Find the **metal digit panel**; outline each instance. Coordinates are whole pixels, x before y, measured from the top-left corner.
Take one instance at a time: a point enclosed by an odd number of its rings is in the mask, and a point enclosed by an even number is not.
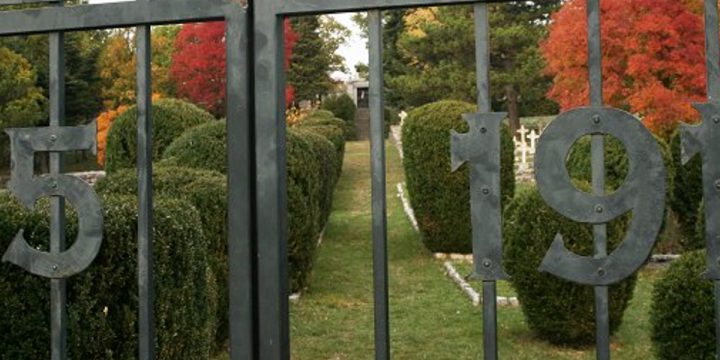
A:
[[[25,241],[22,230],[17,234],[3,256],[3,261],[11,262],[36,275],[53,279],[63,279],[81,272],[91,264],[99,251],[102,239],[103,217],[100,203],[92,187],[75,177],[62,174],[48,174],[34,177],[34,154],[39,151],[58,152],[90,149],[95,147],[96,128],[94,123],[83,127],[63,127],[53,126],[37,128],[6,129],[11,141],[11,150],[13,167],[8,188],[26,207],[32,208],[38,199],[46,196],[67,198],[75,207],[78,214],[78,237],[69,249],[53,250],[49,253],[40,251],[32,247]],[[52,230],[65,232],[57,223]],[[57,233],[50,238],[57,241],[59,237]],[[52,248],[59,249],[56,243]]]
[[[718,3],[713,0],[705,0],[705,37],[707,84],[707,103],[700,103],[692,105],[701,113],[702,123],[698,125],[681,124],[682,162],[687,163],[695,154],[700,154],[702,158],[702,176],[704,205],[707,269],[704,276],[715,283],[716,355],[720,357],[720,223],[717,218],[720,213],[720,198],[718,194],[720,190],[720,41],[718,37]]]

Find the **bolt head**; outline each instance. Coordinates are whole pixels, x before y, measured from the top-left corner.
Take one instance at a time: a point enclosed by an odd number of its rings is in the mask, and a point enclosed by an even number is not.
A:
[[[486,187],[482,189],[482,193],[485,195],[489,195],[490,191],[490,189]]]
[[[484,259],[483,261],[483,265],[485,268],[489,268],[492,264],[492,261],[488,259]]]
[[[714,184],[715,188],[720,191],[720,179],[719,179],[715,181]]]
[[[55,142],[57,140],[57,136],[54,134],[53,133],[50,137],[50,141]]]
[[[52,265],[52,268],[55,272],[58,268],[58,266],[56,265]]]
[[[487,128],[485,127],[481,127],[480,130],[480,132],[484,134],[485,133],[487,132]]]
[[[713,116],[712,119],[712,121],[716,124],[720,123],[720,117],[718,116]]]
[[[595,124],[599,124],[601,120],[599,115],[594,115],[592,118],[593,123]]]
[[[604,268],[600,267],[597,271],[598,275],[602,277],[603,276],[606,274],[606,270]]]
[[[595,208],[595,212],[598,213],[602,213],[604,211],[604,207],[601,205],[596,205]]]

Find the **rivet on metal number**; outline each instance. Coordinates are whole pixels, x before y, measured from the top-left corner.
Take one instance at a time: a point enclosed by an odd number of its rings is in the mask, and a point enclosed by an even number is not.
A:
[[[68,249],[58,253],[41,251],[29,245],[24,237],[22,229],[17,233],[2,257],[2,261],[13,263],[36,275],[55,279],[66,278],[82,271],[88,267],[98,254],[102,242],[103,226],[103,214],[100,201],[92,187],[76,177],[62,174],[34,176],[34,152],[60,152],[78,150],[88,150],[96,151],[96,122],[87,125],[80,127],[63,127],[53,126],[37,128],[5,129],[11,140],[11,154],[13,167],[7,189],[27,207],[32,208],[38,199],[48,196],[61,196],[74,206],[77,212],[78,224],[78,236]],[[51,141],[41,141],[49,138]]]
[[[506,118],[506,113],[472,113],[462,115],[463,119],[469,126],[469,132],[461,134],[452,130],[451,135],[451,168],[454,172],[467,162],[469,167],[471,222],[472,226],[472,243],[474,266],[472,279],[488,281],[508,278],[502,266],[501,201],[500,196],[492,196],[491,188],[496,189],[495,184],[499,183],[500,169],[500,129],[502,120]]]
[[[546,203],[564,216],[579,223],[604,224],[632,210],[633,217],[623,241],[608,256],[579,256],[566,248],[561,234],[557,234],[540,266],[540,270],[579,284],[599,286],[614,284],[630,276],[645,263],[654,245],[662,223],[664,211],[664,198],[666,190],[666,172],[659,145],[653,136],[636,117],[622,110],[605,107],[589,107],[570,110],[557,117],[545,130],[539,140],[535,156],[535,171],[537,187]],[[629,164],[628,173],[625,183],[614,192],[603,196],[589,194],[576,188],[569,176],[564,164],[568,154],[577,140],[589,134],[612,135],[622,142],[626,150]],[[595,117],[603,119],[600,123],[595,123]]]
[[[594,115],[592,118],[594,124],[599,124],[601,120],[599,115]]]
[[[719,179],[715,181],[714,184],[715,188],[720,191],[720,179]]]
[[[716,124],[720,123],[720,117],[716,116],[712,116],[714,117],[712,119],[715,124]]]

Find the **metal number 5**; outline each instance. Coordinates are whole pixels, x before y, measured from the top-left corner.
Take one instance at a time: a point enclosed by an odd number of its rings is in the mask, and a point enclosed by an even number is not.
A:
[[[94,122],[84,127],[62,127],[54,126],[38,128],[6,129],[11,141],[12,172],[8,188],[26,207],[32,209],[37,200],[46,196],[62,196],[72,203],[76,209],[79,223],[78,237],[71,247],[65,251],[57,254],[40,251],[31,247],[24,238],[22,229],[18,232],[2,258],[3,261],[15,264],[33,274],[49,278],[65,278],[81,272],[89,266],[97,255],[102,242],[103,218],[101,204],[92,187],[75,177],[62,174],[34,176],[34,152],[58,152],[76,150],[96,150],[96,126]]]
[[[654,245],[663,219],[666,173],[659,146],[653,137],[640,121],[627,112],[607,107],[577,108],[562,114],[548,126],[539,140],[535,161],[537,186],[544,200],[559,213],[577,222],[596,224],[603,224],[632,210],[633,214],[630,227],[623,241],[610,255],[603,257],[593,257],[581,256],[569,251],[564,245],[562,236],[558,233],[539,269],[567,280],[586,285],[608,285],[619,282],[634,273],[647,259]],[[578,190],[572,183],[564,163],[572,146],[580,137],[590,134],[612,135],[621,141],[626,150],[629,161],[629,170],[624,184],[613,193],[602,196],[592,195]]]

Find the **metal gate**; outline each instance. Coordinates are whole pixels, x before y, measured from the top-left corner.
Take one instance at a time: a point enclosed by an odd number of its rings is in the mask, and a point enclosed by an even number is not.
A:
[[[474,3],[477,66],[478,112],[464,115],[471,128],[467,134],[451,134],[453,169],[467,162],[470,167],[475,277],[483,281],[484,358],[497,359],[496,280],[503,279],[499,167],[500,123],[506,114],[491,112],[489,94],[488,4],[474,0],[256,0],[247,4],[230,0],[138,0],[134,2],[63,7],[62,0],[0,0],[0,6],[42,2],[56,6],[0,12],[0,36],[50,33],[50,127],[11,130],[13,167],[10,190],[27,204],[42,196],[52,197],[51,247],[49,254],[31,249],[19,233],[2,258],[51,281],[52,359],[66,359],[65,279],[89,266],[100,248],[102,224],[100,205],[92,189],[72,177],[62,174],[61,152],[96,147],[93,127],[64,127],[64,104],[63,33],[69,31],[137,26],[138,178],[139,220],[138,225],[139,359],[154,359],[152,208],[150,25],[225,20],[227,52],[228,230],[231,359],[286,359],[290,358],[287,256],[287,229],[283,56],[283,19],[288,16],[369,10],[370,87],[375,338],[375,358],[390,358],[384,137],[383,128],[382,9]],[[597,358],[609,360],[608,286],[633,274],[644,263],[651,251],[661,223],[665,189],[665,171],[657,143],[636,118],[628,113],[603,106],[602,93],[599,0],[587,0],[590,105],[561,114],[541,136],[536,157],[536,177],[541,195],[551,206],[573,220],[594,225],[595,257],[582,257],[565,250],[560,233],[549,250],[540,270],[596,289]],[[683,128],[683,149],[686,155],[702,153],[708,263],[708,278],[716,282],[716,307],[720,313],[720,222],[712,220],[720,209],[720,127],[720,53],[717,0],[705,0],[708,103],[696,105],[704,120],[701,126]],[[592,134],[593,194],[584,194],[571,185],[563,157],[577,138]],[[631,164],[627,182],[616,192],[604,195],[603,135],[613,135],[624,143]],[[623,243],[611,253],[607,254],[605,223],[632,209],[635,217]],[[65,198],[86,211],[80,213],[80,235],[71,248],[65,249],[63,209]],[[51,152],[50,174],[33,177],[32,156],[35,151]]]

